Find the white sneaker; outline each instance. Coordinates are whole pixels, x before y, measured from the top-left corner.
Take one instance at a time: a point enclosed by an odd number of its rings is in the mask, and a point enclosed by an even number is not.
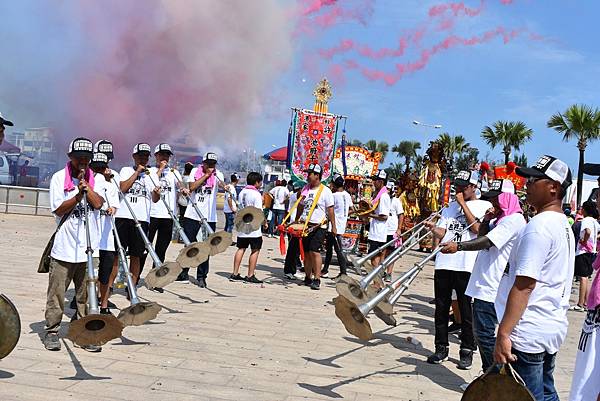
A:
[[[321,273],[320,277],[323,278],[329,278],[329,276],[328,272],[324,272],[326,273]]]
[[[303,280],[305,276],[304,274],[300,273],[296,273],[293,275],[296,279],[301,280]]]
[[[586,311],[586,308],[581,306],[577,304],[572,306],[568,309],[575,311],[579,311],[581,312]]]

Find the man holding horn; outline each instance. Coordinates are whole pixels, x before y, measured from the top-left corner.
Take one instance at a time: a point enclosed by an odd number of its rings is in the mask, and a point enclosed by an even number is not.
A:
[[[382,247],[387,241],[387,234],[388,230],[387,221],[390,213],[391,201],[386,185],[387,183],[387,174],[385,170],[379,170],[372,178],[374,187],[377,194],[373,200],[373,205],[370,212],[365,217],[370,218],[370,223],[368,236],[369,252],[370,253]],[[385,250],[383,250],[371,259],[371,266],[377,267],[381,261]]]

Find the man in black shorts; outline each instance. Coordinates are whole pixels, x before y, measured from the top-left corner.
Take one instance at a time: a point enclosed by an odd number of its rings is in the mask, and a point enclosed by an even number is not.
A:
[[[588,200],[582,206],[583,218],[580,225],[579,232],[577,236],[578,238],[575,260],[574,275],[579,278],[579,297],[577,305],[572,306],[570,310],[585,311],[589,288],[589,279],[593,273],[593,269],[592,265],[597,253],[596,244],[598,233],[598,221],[599,214],[596,207],[596,203]]]
[[[258,257],[263,241],[261,228],[247,234],[238,231],[237,240],[237,251],[234,257],[233,272],[230,277],[230,281],[244,281],[250,283],[260,284],[262,281],[256,278],[255,273]],[[262,196],[259,191],[262,184],[262,177],[260,173],[252,172],[247,175],[247,186],[239,193],[239,203],[241,209],[251,206],[255,207],[259,209],[262,207]],[[252,248],[249,258],[249,262],[248,275],[243,279],[239,273],[240,265],[245,252],[248,247]]]
[[[304,223],[307,235],[302,238],[302,243],[305,254],[305,285],[310,286],[314,290],[320,290],[320,278],[322,261],[321,252],[322,246],[327,233],[326,226],[327,219],[331,224],[331,232],[333,236],[337,235],[337,231],[334,212],[334,198],[330,189],[321,183],[322,173],[322,169],[320,165],[311,163],[306,171],[307,177],[308,187],[304,189],[301,196],[303,197],[298,207],[295,221]]]

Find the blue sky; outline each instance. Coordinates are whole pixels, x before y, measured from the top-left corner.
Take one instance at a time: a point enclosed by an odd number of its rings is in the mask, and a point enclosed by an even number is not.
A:
[[[479,148],[481,158],[489,153],[491,160],[502,159],[500,149],[491,150],[480,139],[481,128],[498,120],[521,120],[534,130],[534,137],[523,149],[531,162],[541,154],[548,153],[563,159],[576,171],[578,156],[575,142],[563,143],[560,135],[546,127],[546,122],[553,113],[564,110],[573,103],[585,103],[595,107],[600,106],[600,64],[597,39],[600,35],[597,18],[600,13],[600,3],[596,1],[532,0],[516,0],[506,6],[499,0],[487,0],[477,17],[458,16],[452,31],[437,31],[433,27],[419,45],[408,50],[402,58],[374,61],[349,52],[333,59],[336,64],[350,58],[372,68],[393,71],[395,63],[416,60],[422,49],[430,47],[452,33],[464,37],[471,37],[500,26],[525,32],[504,45],[501,37],[480,45],[451,48],[432,57],[425,68],[406,75],[394,85],[370,81],[354,70],[347,71],[343,83],[335,82],[329,111],[349,116],[347,130],[350,138],[384,140],[392,145],[406,139],[424,141],[432,140],[440,132],[411,124],[413,120],[444,125],[442,131],[465,136],[472,145]],[[373,2],[373,11],[364,24],[354,20],[346,20],[312,35],[299,36],[295,42],[293,63],[287,71],[274,82],[273,96],[277,97],[275,111],[267,117],[259,116],[255,122],[259,148],[268,150],[272,144],[285,145],[289,114],[286,108],[291,106],[310,107],[313,101],[312,90],[319,75],[328,75],[328,61],[317,56],[318,50],[336,45],[343,38],[350,38],[373,47],[394,47],[401,33],[417,27],[427,19],[429,9],[441,1],[384,0]],[[600,162],[596,155],[600,142],[588,146],[586,162]],[[319,61],[314,73],[306,70],[306,59]],[[480,7],[480,1],[465,1],[465,5],[474,8]],[[398,160],[389,155],[384,164]],[[362,2],[350,2],[358,7]]]

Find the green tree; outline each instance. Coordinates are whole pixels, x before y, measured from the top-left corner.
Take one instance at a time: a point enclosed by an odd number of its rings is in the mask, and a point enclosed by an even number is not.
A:
[[[461,157],[466,152],[471,148],[470,145],[462,135],[451,136],[450,134],[446,133],[442,133],[438,138],[438,142],[442,145],[444,150],[444,154],[449,165],[449,170],[454,171],[456,164],[457,158]]]
[[[474,165],[478,163],[479,159],[479,151],[477,148],[469,147],[463,152],[457,156],[454,166],[456,171],[465,170],[470,170]]]
[[[353,140],[348,141],[348,144],[354,146],[358,146],[362,147],[363,145],[362,141],[361,141],[357,139],[353,139]]]
[[[520,154],[522,155],[515,155],[514,160],[515,164],[518,166],[524,167],[528,166],[528,162],[527,158],[525,154]]]
[[[402,176],[403,172],[403,166],[401,162],[396,162],[398,163],[393,163],[384,170],[388,173],[388,178],[392,179],[397,180]]]
[[[378,152],[382,153],[381,154],[381,162],[382,164],[389,150],[389,146],[386,142],[382,141],[383,142],[378,142],[372,139],[368,141],[364,144],[365,148],[373,153]]]
[[[571,106],[563,113],[557,113],[552,116],[546,125],[562,134],[564,141],[577,140],[577,147],[579,151],[579,160],[577,176],[577,206],[581,205],[582,188],[583,180],[583,165],[585,161],[585,151],[588,143],[600,137],[600,111],[593,109],[589,106],[576,104]]]
[[[411,141],[405,140],[396,145],[392,146],[392,152],[396,153],[399,158],[404,158],[404,164],[407,171],[410,167],[411,161],[417,156],[417,152],[421,147],[420,142],[416,141]]]
[[[493,124],[493,127],[485,126],[480,134],[486,143],[493,148],[497,146],[502,146],[502,152],[504,155],[504,163],[506,164],[510,160],[511,150],[520,150],[520,147],[526,142],[530,140],[534,132],[521,121],[498,121]]]

